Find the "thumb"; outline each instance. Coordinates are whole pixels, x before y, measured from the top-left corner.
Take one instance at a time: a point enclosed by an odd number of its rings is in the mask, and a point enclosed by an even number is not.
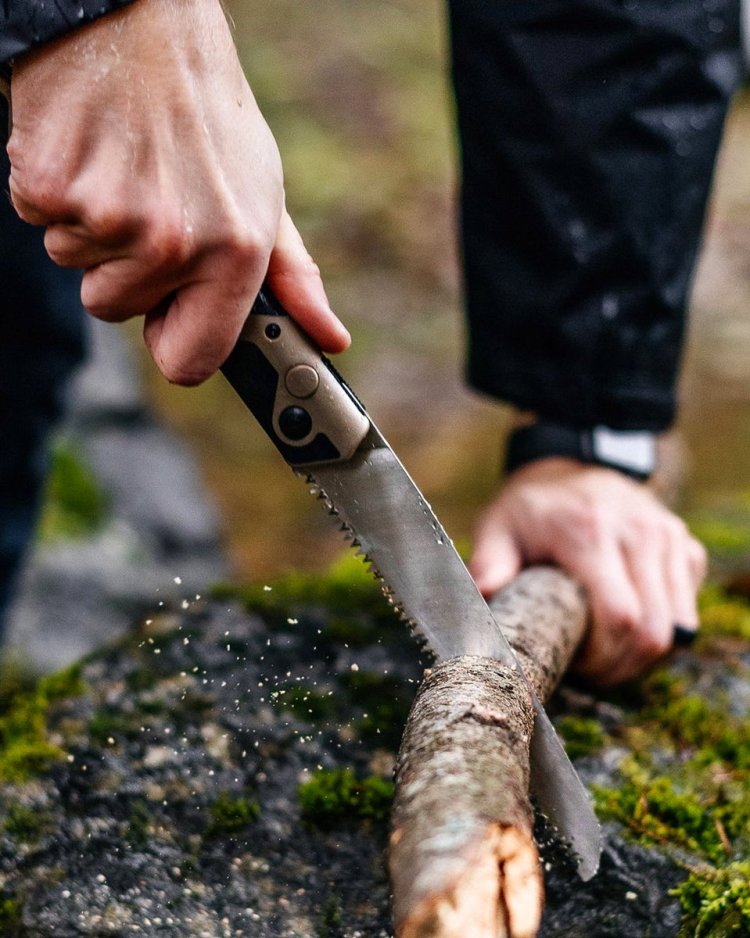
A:
[[[281,303],[300,326],[323,351],[333,353],[344,351],[352,341],[347,330],[331,309],[322,282],[319,269],[307,251],[301,237],[288,213],[284,210],[281,219],[275,244],[270,257],[266,280]]]
[[[467,566],[480,591],[485,597],[489,597],[505,585],[521,571],[522,559],[520,548],[508,527],[495,520],[480,527],[476,536],[473,554]]]

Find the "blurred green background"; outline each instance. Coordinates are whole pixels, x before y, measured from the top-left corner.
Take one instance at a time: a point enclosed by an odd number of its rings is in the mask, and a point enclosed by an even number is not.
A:
[[[440,0],[386,0],[367,4],[341,0],[274,0],[273,4],[236,0],[228,3],[247,76],[279,144],[285,167],[288,206],[324,276],[332,305],[353,333],[353,349],[337,361],[455,538],[469,538],[472,516],[496,486],[505,409],[462,388],[463,329],[455,232],[457,155],[447,63],[446,13]],[[750,201],[750,119],[747,94],[741,94],[732,112],[710,213],[707,240],[694,293],[692,323],[682,389],[681,457],[686,473],[680,505],[706,537],[721,537],[722,518],[750,544]],[[223,512],[235,573],[245,579],[269,576],[293,566],[311,569],[325,566],[340,549],[341,540],[220,377],[190,391],[167,386],[149,362],[143,366],[155,407],[195,449],[207,482]]]

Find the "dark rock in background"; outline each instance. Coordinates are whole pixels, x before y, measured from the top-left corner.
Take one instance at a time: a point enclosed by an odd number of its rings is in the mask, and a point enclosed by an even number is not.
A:
[[[38,544],[25,567],[18,597],[9,614],[7,642],[31,669],[45,671],[60,667],[123,632],[136,614],[162,600],[203,591],[215,580],[226,575],[227,564],[221,544],[219,518],[202,485],[188,449],[150,416],[141,391],[139,377],[123,337],[117,329],[90,319],[92,359],[78,374],[71,390],[68,414],[59,434],[92,470],[108,501],[108,518],[102,529],[89,537]]]

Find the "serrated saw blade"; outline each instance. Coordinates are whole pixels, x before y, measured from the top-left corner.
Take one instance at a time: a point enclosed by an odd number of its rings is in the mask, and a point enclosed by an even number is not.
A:
[[[295,467],[304,476],[371,563],[398,611],[413,624],[439,660],[468,654],[496,658],[513,669],[520,668],[516,656],[438,519],[380,432],[373,424],[355,456],[344,462]],[[531,788],[541,810],[572,848],[580,877],[586,881],[597,872],[601,850],[601,831],[588,794],[566,754],[545,710],[529,683],[536,713],[531,749]]]

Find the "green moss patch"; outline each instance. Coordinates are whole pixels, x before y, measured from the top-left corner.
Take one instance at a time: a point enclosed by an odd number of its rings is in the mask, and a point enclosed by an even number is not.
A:
[[[709,584],[701,592],[699,599],[699,606],[701,622],[700,638],[716,636],[738,638],[750,642],[750,603],[741,598],[730,595],[716,584]]]
[[[50,473],[48,477],[39,528],[40,539],[47,541],[65,538],[79,538],[95,533],[105,521],[107,512],[107,498],[91,470],[69,442],[60,441],[52,451]]]
[[[269,582],[243,585],[221,584],[214,588],[214,593],[219,599],[230,598],[240,600],[249,610],[287,612],[297,606],[320,605],[328,611],[336,612],[357,610],[380,611],[384,601],[375,581],[361,560],[347,552],[326,571],[319,574],[291,571]]]
[[[0,715],[0,781],[21,782],[32,776],[43,774],[52,763],[64,757],[64,752],[49,739],[48,719],[51,707],[56,703],[82,694],[85,688],[80,675],[80,666],[76,665],[40,679],[34,687],[17,695]]]
[[[618,820],[625,825],[643,842],[649,845],[669,845],[681,847],[715,861],[726,859],[726,850],[716,822],[716,816],[709,806],[695,791],[679,789],[674,781],[666,776],[649,777],[632,766],[623,770],[627,781],[619,789],[594,788],[597,809],[601,817]]]
[[[580,717],[573,715],[566,715],[557,720],[555,724],[557,730],[564,740],[566,752],[571,759],[593,754],[601,750],[606,742],[606,736],[602,727],[598,720],[591,718]]]
[[[681,936],[716,938],[750,934],[750,881],[747,857],[750,850],[750,719],[732,706],[732,701],[715,692],[709,699],[696,693],[690,673],[664,667],[653,672],[640,686],[640,710],[633,710],[621,732],[623,742],[632,751],[620,767],[622,783],[617,787],[595,787],[594,794],[599,816],[619,821],[634,839],[648,846],[657,846],[673,854],[683,864],[686,853],[696,858],[687,878],[675,891],[683,911]],[[750,610],[744,601],[729,597],[715,587],[708,587],[700,600],[707,635],[746,638],[745,630],[750,624]]]
[[[686,880],[671,892],[679,898],[686,920],[680,932],[680,938],[727,938],[750,935],[750,862],[736,862],[719,869],[711,868],[694,869]]]
[[[7,808],[3,824],[5,832],[19,842],[26,843],[34,843],[51,830],[52,826],[51,818],[47,812],[18,803],[11,803]]]
[[[394,789],[393,783],[379,776],[370,776],[360,780],[351,768],[339,768],[332,770],[321,770],[299,786],[298,793],[303,819],[320,827],[335,826],[354,819],[385,822],[389,815]]]
[[[260,807],[256,800],[234,793],[222,791],[210,807],[211,820],[207,832],[208,837],[231,837],[236,836],[246,831],[249,826],[257,820],[260,814]]]
[[[321,913],[319,922],[316,928],[316,938],[343,938],[344,934],[343,918],[340,905],[335,898],[331,897],[327,902]]]
[[[12,897],[0,897],[0,934],[8,938],[22,938],[28,934],[27,930],[24,928],[22,919],[23,907],[19,900]]]

